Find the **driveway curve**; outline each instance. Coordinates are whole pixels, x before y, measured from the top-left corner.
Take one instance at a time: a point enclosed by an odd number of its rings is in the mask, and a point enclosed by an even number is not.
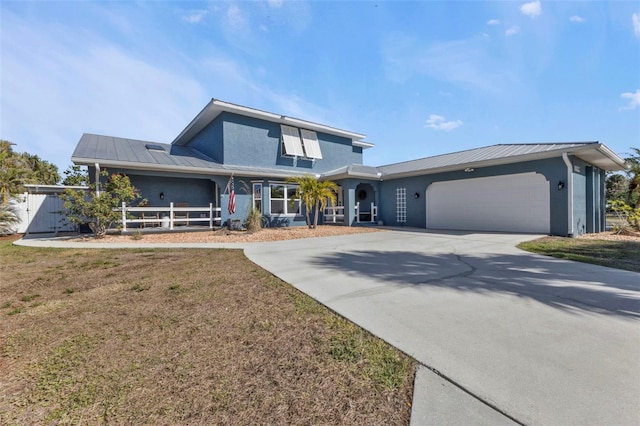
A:
[[[376,233],[254,244],[245,248],[246,255],[255,263],[417,359],[425,367],[418,374],[412,424],[504,423],[581,425],[596,424],[640,424],[640,274],[535,255],[516,249],[515,244],[536,237],[531,235],[449,232],[384,231]],[[415,405],[416,396],[424,401]]]

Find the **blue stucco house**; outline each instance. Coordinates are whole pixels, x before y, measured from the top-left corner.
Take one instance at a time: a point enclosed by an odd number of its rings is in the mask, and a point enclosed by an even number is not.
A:
[[[595,142],[494,145],[465,151],[375,167],[363,165],[363,151],[373,147],[362,134],[213,99],[204,108],[170,144],[88,134],[82,136],[72,156],[74,164],[89,166],[90,176],[97,176],[100,169],[127,174],[151,206],[164,207],[171,205],[219,207],[221,225],[236,220],[243,221],[252,206],[258,208],[271,226],[303,225],[305,220],[300,201],[293,199],[296,187],[286,182],[287,178],[308,174],[336,182],[339,186],[337,205],[328,207],[323,216],[324,222],[351,225],[366,223],[454,230],[525,232],[569,236],[603,231],[605,227],[605,172],[625,169],[624,161],[603,144]],[[231,175],[235,186],[236,208],[233,213],[222,207],[227,205],[229,195],[228,186]]]

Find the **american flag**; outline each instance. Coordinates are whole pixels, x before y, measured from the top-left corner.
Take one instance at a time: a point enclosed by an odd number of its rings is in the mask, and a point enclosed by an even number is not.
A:
[[[235,195],[234,180],[233,175],[232,174],[230,181],[230,192],[228,206],[228,210],[229,214],[231,214],[235,213],[236,207]]]

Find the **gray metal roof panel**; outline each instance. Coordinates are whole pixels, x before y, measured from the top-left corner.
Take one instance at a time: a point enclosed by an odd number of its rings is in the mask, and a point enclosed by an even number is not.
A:
[[[560,152],[599,143],[595,142],[579,142],[577,143],[519,144],[502,144],[424,158],[381,166],[379,168],[385,175],[389,175],[436,169],[460,165],[466,165],[494,160],[502,160],[507,163],[509,158],[514,158],[529,155],[548,153],[556,151]]]
[[[188,147],[146,141],[89,134],[84,134],[80,140],[72,156],[72,160],[76,161],[82,164],[91,164],[95,162],[106,164],[114,164],[120,167],[139,165],[141,168],[161,170],[164,168],[172,170],[180,169],[185,172],[191,171],[201,173],[208,170],[214,173],[227,173],[242,172],[253,175],[280,176],[297,176],[301,172],[267,168],[260,168],[247,166],[225,165],[218,163],[196,150]],[[145,147],[150,143],[163,147],[165,152],[150,150]]]

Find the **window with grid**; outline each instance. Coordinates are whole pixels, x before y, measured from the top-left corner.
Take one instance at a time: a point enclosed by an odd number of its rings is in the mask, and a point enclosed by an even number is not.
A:
[[[406,188],[396,188],[396,223],[406,223],[407,219],[406,191]]]
[[[270,213],[273,215],[279,214],[288,215],[299,215],[301,211],[300,208],[301,202],[299,198],[296,198],[296,192],[297,186],[293,185],[277,184],[270,184]]]

